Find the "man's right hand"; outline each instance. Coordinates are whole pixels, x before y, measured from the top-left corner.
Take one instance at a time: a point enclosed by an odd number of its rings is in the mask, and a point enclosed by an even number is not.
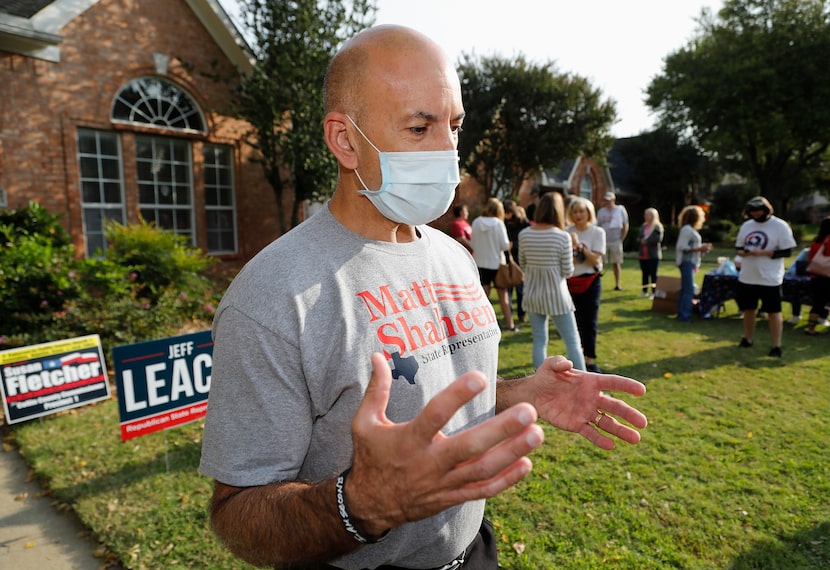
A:
[[[544,441],[544,435],[540,426],[536,425],[537,413],[531,404],[521,403],[474,427],[452,436],[445,435],[440,431],[456,412],[486,387],[487,379],[479,372],[467,372],[432,399],[416,417],[408,422],[397,424],[387,418],[385,412],[389,399],[392,380],[391,371],[382,353],[372,355],[373,373],[362,402],[352,422],[354,458],[345,491],[349,513],[362,532],[374,537],[407,522],[424,519],[448,508],[468,501],[492,497],[521,480],[531,470],[531,461],[525,456]]]

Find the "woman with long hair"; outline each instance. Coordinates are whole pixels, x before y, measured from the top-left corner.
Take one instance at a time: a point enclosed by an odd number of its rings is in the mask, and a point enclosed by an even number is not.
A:
[[[830,278],[812,273],[810,285],[812,297],[812,304],[806,334],[812,336],[817,335],[816,327],[820,320],[828,319],[828,304],[830,304]],[[818,233],[811,243],[809,257],[812,260],[821,248],[823,255],[830,257],[830,216],[821,221]]]
[[[694,275],[700,266],[702,254],[709,252],[712,248],[712,243],[702,243],[702,238],[698,230],[702,227],[705,220],[705,214],[702,208],[696,205],[689,205],[682,209],[678,217],[678,225],[681,226],[676,244],[676,263],[680,270],[681,276],[681,288],[678,301],[677,321],[691,323],[694,291]]]
[[[639,260],[642,276],[642,291],[641,296],[648,296],[653,297],[653,289],[656,285],[659,264],[662,257],[662,243],[664,235],[664,229],[657,209],[649,207],[644,211],[644,223],[639,230]]]
[[[575,308],[565,280],[574,273],[572,237],[564,230],[564,200],[559,192],[549,192],[541,197],[535,211],[534,225],[519,232],[519,262],[525,273],[523,307],[529,316],[532,332],[532,358],[534,367],[539,368],[546,357],[549,338],[548,318],[552,320],[565,345],[568,358],[576,369],[585,370],[585,363],[574,314]]]
[[[509,251],[511,246],[504,221],[504,208],[502,202],[495,198],[490,198],[487,202],[483,211],[472,223],[472,233],[471,242],[473,250],[473,256],[479,271],[480,280],[485,292],[489,297],[491,286],[495,286],[495,279],[499,266],[505,262],[505,252]],[[507,288],[497,288],[497,293],[504,319],[506,329],[515,332],[519,331],[514,322],[510,301]]]

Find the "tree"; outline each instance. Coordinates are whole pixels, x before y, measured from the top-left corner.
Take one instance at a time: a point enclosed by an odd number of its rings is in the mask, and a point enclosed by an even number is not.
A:
[[[708,197],[708,192],[716,175],[714,165],[693,145],[664,127],[634,137],[618,140],[609,159],[613,168],[616,155],[621,158],[626,167],[625,175],[619,178],[615,174],[615,182],[624,189],[640,196],[642,208],[653,207],[659,211],[665,223],[675,224],[677,215],[683,207],[692,203],[699,203]]]
[[[477,59],[465,53],[458,67],[466,116],[459,144],[462,166],[492,194],[516,194],[524,179],[546,168],[555,167],[563,161],[583,154],[604,158],[612,143],[610,128],[616,118],[615,106],[610,100],[602,100],[600,91],[592,88],[587,80],[575,75],[557,74],[553,62],[541,65],[529,63],[521,54],[512,60],[496,57]]]
[[[715,18],[709,10],[703,10],[699,19],[699,35],[686,47],[665,57],[663,74],[653,79],[647,90],[647,103],[658,115],[662,124],[679,133],[687,134],[703,149],[735,171],[753,180],[762,194],[768,197],[777,209],[785,213],[791,199],[805,191],[798,182],[811,177],[810,171],[819,168],[830,141],[830,77],[826,70],[830,55],[830,22],[826,0],[727,0]]]
[[[323,82],[328,63],[343,40],[373,23],[376,8],[371,0],[240,0],[242,18],[256,58],[253,71],[243,79],[234,101],[236,112],[253,126],[248,140],[259,151],[266,176],[274,191],[280,216],[280,229],[283,233],[298,223],[300,206],[305,199],[318,200],[333,193],[337,175],[336,162],[326,147],[322,132],[324,114],[323,97]],[[289,227],[286,222],[283,206],[284,188],[293,187],[294,197]]]

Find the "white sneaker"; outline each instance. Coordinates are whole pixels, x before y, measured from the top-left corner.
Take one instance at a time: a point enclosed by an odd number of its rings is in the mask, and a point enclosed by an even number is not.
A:
[[[795,315],[786,321],[789,324],[797,324],[801,321],[801,316],[799,315]]]
[[[822,326],[830,326],[830,321],[827,320],[829,319],[822,319],[818,321],[818,324]]]

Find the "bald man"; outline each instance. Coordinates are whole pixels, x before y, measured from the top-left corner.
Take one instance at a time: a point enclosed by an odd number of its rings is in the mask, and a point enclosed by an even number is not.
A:
[[[258,565],[291,568],[498,568],[491,526],[483,520],[484,501],[520,481],[532,468],[527,455],[544,440],[538,416],[562,429],[577,432],[602,449],[612,449],[615,437],[634,444],[647,421],[639,411],[603,391],[644,394],[643,384],[624,377],[577,372],[564,357],[549,358],[531,377],[507,381],[496,378],[500,330],[492,305],[480,286],[477,268],[464,248],[449,236],[426,225],[450,207],[459,178],[456,145],[464,114],[458,77],[446,56],[431,40],[408,28],[379,25],[354,36],[333,59],[326,75],[324,137],[340,168],[335,194],[324,209],[265,248],[235,278],[216,313],[211,388],[200,470],[216,481],[210,514],[215,531],[236,556]]]

